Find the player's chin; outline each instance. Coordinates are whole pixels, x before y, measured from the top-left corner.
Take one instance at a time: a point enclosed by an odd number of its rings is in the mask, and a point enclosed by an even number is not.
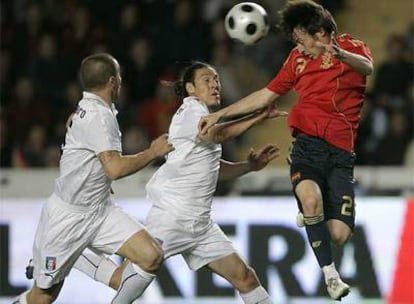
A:
[[[212,106],[217,106],[221,104],[221,100],[219,96],[216,96],[212,97],[209,101],[209,105]]]

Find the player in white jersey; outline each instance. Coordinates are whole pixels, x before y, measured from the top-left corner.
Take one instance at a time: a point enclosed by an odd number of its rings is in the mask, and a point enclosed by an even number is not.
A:
[[[109,54],[96,54],[83,59],[80,69],[80,80],[85,91],[76,111],[68,121],[68,126],[60,164],[60,173],[55,183],[55,190],[43,207],[33,246],[34,286],[16,299],[15,303],[52,303],[57,297],[65,279],[73,265],[86,247],[96,252],[110,254],[117,253],[132,262],[125,269],[141,278],[141,285],[146,286],[150,283],[163,259],[163,251],[158,242],[145,230],[143,226],[112,202],[110,195],[112,180],[135,173],[156,158],[163,156],[174,149],[167,139],[166,133],[152,142],[150,148],[140,153],[129,156],[121,156],[121,135],[116,118],[117,113],[113,103],[119,97],[121,85],[120,67],[117,61]]]
[[[211,204],[218,180],[232,179],[252,171],[261,170],[280,153],[275,145],[268,145],[257,152],[252,151],[245,162],[229,162],[221,159],[221,143],[237,136],[262,120],[288,114],[280,111],[264,111],[238,120],[215,125],[206,135],[197,134],[199,119],[209,113],[211,108],[220,104],[220,83],[218,74],[212,66],[201,62],[195,62],[184,70],[180,81],[175,83],[175,92],[183,99],[183,103],[173,117],[169,130],[169,139],[176,149],[168,155],[166,162],[156,172],[146,186],[147,196],[153,205],[146,219],[147,229],[162,245],[166,258],[180,253],[193,271],[205,266],[226,279],[239,291],[245,304],[266,304],[271,303],[268,293],[261,285],[253,269],[239,256],[229,240],[211,217]],[[111,286],[115,288],[120,284],[118,270],[111,272],[111,262],[105,259],[100,260],[94,254],[88,255],[88,259],[99,261],[99,267],[106,270],[108,278],[112,273]],[[131,286],[131,292],[136,291],[140,286]],[[92,273],[83,267],[88,275],[96,279]]]

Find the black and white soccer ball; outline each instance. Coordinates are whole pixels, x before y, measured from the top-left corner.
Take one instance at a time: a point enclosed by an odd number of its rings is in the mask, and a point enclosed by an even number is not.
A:
[[[258,4],[251,2],[242,2],[232,7],[225,17],[225,28],[230,38],[237,40],[247,45],[252,45],[256,43],[267,35],[269,31],[268,15],[264,8]]]

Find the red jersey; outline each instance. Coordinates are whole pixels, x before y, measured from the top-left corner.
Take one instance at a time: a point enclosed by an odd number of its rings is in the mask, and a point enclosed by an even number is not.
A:
[[[321,138],[339,148],[352,152],[360,119],[360,112],[364,98],[364,94],[366,87],[366,77],[352,69],[352,68],[329,53],[325,53],[315,59],[299,52],[295,47],[290,53],[282,68],[273,80],[268,84],[267,88],[279,95],[283,95],[293,88],[298,96],[298,100],[289,113],[288,124],[294,137],[299,133]],[[353,39],[350,35],[344,34],[337,37],[338,44],[341,48],[350,52],[364,56],[373,61],[370,50],[362,41]]]

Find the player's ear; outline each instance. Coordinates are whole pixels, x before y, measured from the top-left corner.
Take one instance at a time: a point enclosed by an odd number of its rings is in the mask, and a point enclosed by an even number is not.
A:
[[[323,38],[327,36],[327,32],[322,28],[320,28],[318,32],[315,33],[317,34],[315,34],[317,38],[318,39],[319,39]]]
[[[110,76],[109,81],[108,79],[108,84],[113,87],[114,86],[116,85],[116,80],[114,76]]]
[[[185,84],[185,88],[188,94],[194,94],[195,90],[195,88],[193,84],[189,82],[188,82]]]

